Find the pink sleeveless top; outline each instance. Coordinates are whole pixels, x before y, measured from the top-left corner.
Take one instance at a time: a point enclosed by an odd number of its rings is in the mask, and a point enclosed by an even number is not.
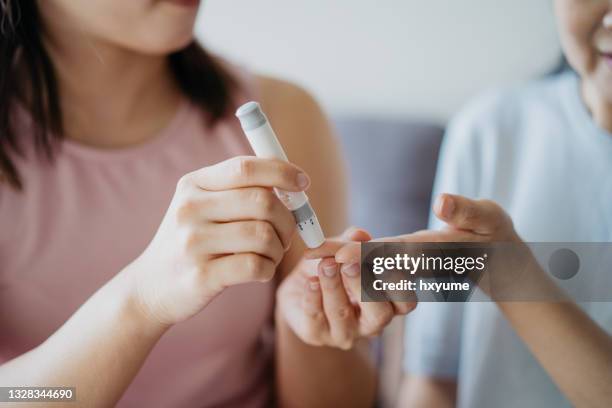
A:
[[[46,164],[33,156],[33,149],[27,149],[25,159],[18,159],[16,163],[25,185],[24,191],[18,192],[0,183],[0,363],[20,355],[41,343],[55,331],[100,287],[143,251],[155,233],[172,198],[177,181],[181,175],[237,155],[252,154],[234,118],[228,116],[212,128],[205,126],[200,109],[185,101],[167,127],[145,144],[118,150],[103,150],[65,141],[53,164]],[[228,406],[257,407],[267,405],[270,397],[271,331],[274,285],[253,283],[234,287],[225,291],[195,317],[174,327],[161,338],[119,403],[123,407],[191,407]],[[236,99],[238,103],[253,97],[247,79]],[[31,129],[24,117],[23,130]]]

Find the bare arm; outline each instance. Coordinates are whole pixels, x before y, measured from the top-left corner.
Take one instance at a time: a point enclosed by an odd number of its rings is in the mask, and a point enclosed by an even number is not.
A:
[[[596,407],[608,407],[612,405],[612,337],[599,326],[575,303],[569,300],[565,302],[499,302],[498,305],[515,330],[561,390],[575,406]]]
[[[131,292],[131,284],[125,270],[94,294],[62,327],[43,343],[34,349],[0,366],[0,383],[4,386],[57,386],[76,387],[76,395],[80,406],[97,407],[114,405],[135,376],[146,357],[154,345],[166,330],[166,325],[154,324],[148,319],[144,317]],[[54,406],[74,406],[73,401],[63,404],[55,403]],[[23,408],[23,402],[15,405]]]
[[[344,229],[347,223],[346,194],[345,189],[347,184],[342,160],[330,127],[317,104],[303,91],[289,84],[261,77],[262,101],[291,161],[303,168],[310,175],[312,182],[308,195],[327,236],[336,235]],[[277,357],[276,361],[278,400],[281,406],[314,406],[321,407],[334,406],[369,407],[373,404],[375,392],[375,371],[369,357],[367,341],[362,340],[349,350],[341,350],[337,348],[308,345],[298,338],[277,312]],[[281,266],[280,275],[284,276],[291,271],[303,252],[304,246],[297,238]]]

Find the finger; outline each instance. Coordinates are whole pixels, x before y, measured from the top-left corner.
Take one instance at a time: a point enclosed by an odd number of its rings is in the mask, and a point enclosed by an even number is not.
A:
[[[288,247],[294,235],[296,229],[294,217],[270,189],[259,187],[252,187],[224,191],[204,192],[196,199],[187,202],[178,209],[179,222],[196,222],[201,221],[230,222],[254,220],[266,221],[272,224],[279,236],[284,248]]]
[[[409,305],[398,304],[396,312],[396,306],[390,302],[361,302],[361,280],[360,267],[358,263],[349,264],[343,265],[341,269],[342,278],[345,286],[350,294],[351,299],[359,304],[360,311],[359,322],[359,334],[362,336],[373,336],[379,334],[382,330],[391,320],[396,313],[402,312],[408,313]]]
[[[328,257],[333,257],[337,251],[346,245],[348,241],[368,241],[372,239],[371,235],[363,229],[356,227],[349,227],[343,232],[339,238],[335,238],[327,239],[320,247],[313,249],[307,249],[304,254],[305,259],[320,259]]]
[[[323,297],[323,307],[329,325],[331,338],[333,339],[335,345],[343,349],[349,349],[352,345],[355,333],[356,324],[356,320],[353,307],[349,300],[341,279],[339,271],[339,265],[331,258],[326,258],[319,263],[319,276]]]
[[[418,243],[430,243],[453,242],[475,242],[482,241],[482,237],[469,231],[450,229],[444,229],[442,230],[423,230],[408,234],[396,237],[396,241],[384,241],[387,242]]]
[[[453,227],[459,229],[472,231],[479,234],[488,235],[497,231],[507,219],[506,213],[495,203],[489,200],[473,200],[459,195],[443,194],[438,197],[434,206],[434,212],[438,218]]]
[[[405,315],[414,310],[417,305],[417,297],[415,291],[404,291],[400,292],[388,290],[384,292],[386,297],[393,309],[394,315]],[[399,283],[406,278],[406,274],[396,271],[391,271],[385,279],[386,282],[393,283]]]
[[[347,245],[346,241],[339,240],[335,239],[326,239],[322,245],[317,248],[313,249],[306,249],[303,256],[307,259],[321,259],[329,257],[334,257],[338,250]]]
[[[323,308],[322,293],[319,278],[316,276],[305,279],[305,288],[302,300],[302,307],[306,320],[306,334],[309,339],[319,345],[323,345],[327,340],[325,335],[329,333],[329,329]]]
[[[422,230],[415,233],[392,237],[388,237],[380,238],[368,241],[374,243],[382,242],[385,243],[421,243],[444,242],[479,242],[483,238],[468,231],[454,230]],[[335,245],[339,247],[335,253],[335,259],[337,263],[347,264],[358,263],[361,259],[361,243],[352,242],[341,246],[336,243],[329,245]]]
[[[212,166],[206,167],[189,174],[185,177],[203,190],[216,191],[255,186],[268,187],[276,187],[283,190],[292,191],[303,191],[309,186],[310,180],[303,170],[293,164],[277,159],[266,159],[249,156],[240,156],[219,163]]]
[[[336,252],[335,257],[336,262],[344,264],[350,264],[359,263],[361,258],[361,243],[355,242],[346,244]]]
[[[215,259],[208,262],[202,278],[202,282],[217,293],[227,287],[243,283],[252,282],[266,282],[270,280],[274,277],[276,270],[276,264],[267,258],[253,253],[241,253],[239,254],[227,255]]]
[[[365,230],[359,227],[351,226],[342,233],[341,238],[346,241],[368,241],[372,239],[371,234]]]
[[[341,274],[344,285],[348,292],[350,300],[353,303],[359,302],[360,298],[360,268],[359,263],[349,263],[347,264],[341,264]],[[351,227],[345,231],[343,235],[347,239],[355,241],[368,241],[372,239],[372,237],[367,231],[353,227]]]
[[[234,253],[243,253],[252,252],[267,257],[276,264],[280,263],[284,255],[284,248],[279,237],[274,228],[270,223],[263,221],[240,221],[242,222],[220,223],[215,223],[209,224],[201,230],[193,234],[189,239],[187,246],[189,251],[198,255],[214,255],[218,254],[222,255]]]
[[[345,245],[337,250],[335,256],[336,262],[346,264],[350,264],[360,262],[361,252],[361,243],[353,242]],[[397,237],[388,237],[380,238],[372,240],[367,240],[370,242],[402,242],[402,235]]]

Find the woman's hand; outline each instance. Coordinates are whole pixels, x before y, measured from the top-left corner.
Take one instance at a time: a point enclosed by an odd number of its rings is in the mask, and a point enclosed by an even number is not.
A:
[[[497,300],[513,298],[536,298],[546,296],[544,289],[531,281],[528,271],[540,270],[534,267],[537,263],[528,248],[515,231],[512,220],[502,208],[491,200],[473,200],[459,195],[442,194],[437,199],[433,209],[435,215],[447,224],[444,230],[424,230],[400,236],[376,239],[375,241],[386,242],[421,243],[452,242],[473,242],[502,244],[496,254],[488,258],[486,271],[478,280],[478,285],[483,291]],[[360,261],[360,244],[330,240],[321,247],[307,252],[306,258],[316,258],[333,256],[338,263],[354,263]]]
[[[330,346],[349,350],[358,338],[378,335],[394,316],[407,314],[416,307],[416,302],[360,302],[361,291],[360,268],[358,263],[341,265],[332,258],[327,258],[320,261],[303,259],[281,285],[277,294],[277,301],[280,315],[299,338],[307,344],[319,346]],[[357,242],[370,240],[371,236],[363,230],[349,229],[342,236],[343,241],[336,242],[356,241]]]
[[[309,186],[309,178],[297,167],[287,162],[251,157],[236,157],[186,175],[179,181],[170,206],[154,238],[143,254],[128,267],[134,283],[137,300],[148,317],[160,323],[168,325],[187,319],[197,313],[225,288],[241,283],[269,281],[290,245],[295,231],[294,217],[275,195],[271,186],[290,191],[301,191]]]

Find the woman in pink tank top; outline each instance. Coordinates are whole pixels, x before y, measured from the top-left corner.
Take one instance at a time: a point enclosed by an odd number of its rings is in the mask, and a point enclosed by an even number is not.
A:
[[[359,303],[359,265],[338,265],[333,258],[313,263],[302,258],[304,247],[296,238],[293,216],[272,193],[272,186],[291,191],[307,190],[327,235],[335,234],[345,227],[344,177],[338,151],[325,118],[314,101],[302,89],[274,79],[253,76],[209,55],[194,41],[192,33],[198,0],[0,0],[0,353],[0,387],[74,387],[78,406],[187,407],[222,406],[372,406],[376,375],[367,355],[367,337],[379,332],[395,314],[409,313],[414,303]],[[294,164],[254,158],[231,112],[248,99],[260,99]],[[365,231],[347,230],[342,240],[368,240]]]

